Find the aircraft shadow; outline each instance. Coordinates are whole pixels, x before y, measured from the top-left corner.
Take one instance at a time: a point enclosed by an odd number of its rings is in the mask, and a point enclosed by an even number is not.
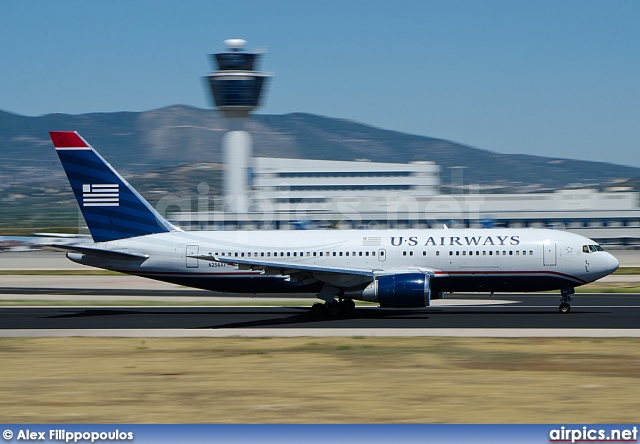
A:
[[[567,328],[583,326],[588,316],[596,315],[603,321],[610,318],[611,312],[600,310],[581,311],[577,309],[569,314],[561,314],[551,308],[547,309],[511,310],[483,309],[394,309],[356,308],[351,314],[333,317],[312,315],[306,307],[267,307],[263,309],[239,307],[209,307],[185,309],[158,307],[124,309],[120,308],[56,308],[56,313],[37,313],[41,308],[34,307],[26,310],[34,310],[37,314],[33,319],[90,320],[91,328],[103,329],[124,328],[136,328],[229,329],[256,328],[441,328],[539,328],[562,327]],[[52,328],[79,328],[71,324]],[[111,319],[103,322],[100,318]],[[599,328],[595,324],[590,328]]]

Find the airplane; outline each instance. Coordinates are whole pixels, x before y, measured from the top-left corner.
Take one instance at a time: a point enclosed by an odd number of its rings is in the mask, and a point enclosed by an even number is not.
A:
[[[354,310],[356,300],[378,303],[380,307],[413,308],[428,307],[431,301],[451,292],[523,292],[561,290],[560,313],[570,313],[570,301],[575,288],[613,273],[619,266],[618,260],[592,240],[573,233],[547,229],[469,228],[370,230],[333,230],[185,231],[167,221],[76,131],[52,131],[50,136],[93,239],[93,243],[69,245],[59,244],[55,248],[66,252],[69,259],[77,263],[206,290],[243,293],[315,293],[319,301],[312,305],[311,312],[316,315],[348,314]]]
[[[71,242],[75,243],[90,242],[91,240],[88,235],[78,234],[56,233],[43,233],[33,233],[33,236],[0,236],[0,252],[8,251],[9,252],[24,252],[36,250],[51,244],[56,244],[62,242],[70,243]]]

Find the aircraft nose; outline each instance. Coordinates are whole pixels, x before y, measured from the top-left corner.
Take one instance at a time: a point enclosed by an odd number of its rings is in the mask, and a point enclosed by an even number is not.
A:
[[[611,273],[615,272],[619,267],[619,261],[614,256],[609,253],[607,253],[607,259],[606,263],[608,272]]]

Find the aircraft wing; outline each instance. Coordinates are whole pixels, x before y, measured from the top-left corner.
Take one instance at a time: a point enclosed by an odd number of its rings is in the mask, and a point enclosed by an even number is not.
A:
[[[109,259],[132,260],[130,259],[146,260],[149,256],[144,254],[125,252],[127,251],[109,250],[86,246],[76,245],[55,244],[44,247],[46,249],[70,252],[75,252],[95,256],[103,257]]]
[[[257,270],[285,275],[301,272],[324,273],[328,273],[344,275],[367,276],[373,278],[379,276],[419,270],[426,273],[432,273],[439,270],[420,267],[415,267],[410,270],[373,267],[368,268],[352,267],[331,267],[312,265],[297,262],[295,263],[283,261],[266,261],[254,259],[222,257],[209,255],[189,255],[188,257],[201,260],[225,263],[231,265],[237,265],[240,269]]]

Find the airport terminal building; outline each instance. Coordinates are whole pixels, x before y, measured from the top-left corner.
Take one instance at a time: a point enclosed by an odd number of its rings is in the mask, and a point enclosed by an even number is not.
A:
[[[627,189],[567,189],[544,193],[500,194],[486,194],[479,192],[467,192],[463,194],[440,194],[440,167],[433,162],[424,161],[405,164],[372,162],[367,160],[351,161],[337,161],[272,158],[253,158],[248,212],[239,213],[223,211],[223,201],[219,198],[212,206],[216,211],[172,213],[170,220],[185,229],[209,229],[228,230],[330,228],[347,229],[458,227],[524,227],[565,229],[591,238],[604,244],[630,246],[640,245],[640,201],[637,193]]]

